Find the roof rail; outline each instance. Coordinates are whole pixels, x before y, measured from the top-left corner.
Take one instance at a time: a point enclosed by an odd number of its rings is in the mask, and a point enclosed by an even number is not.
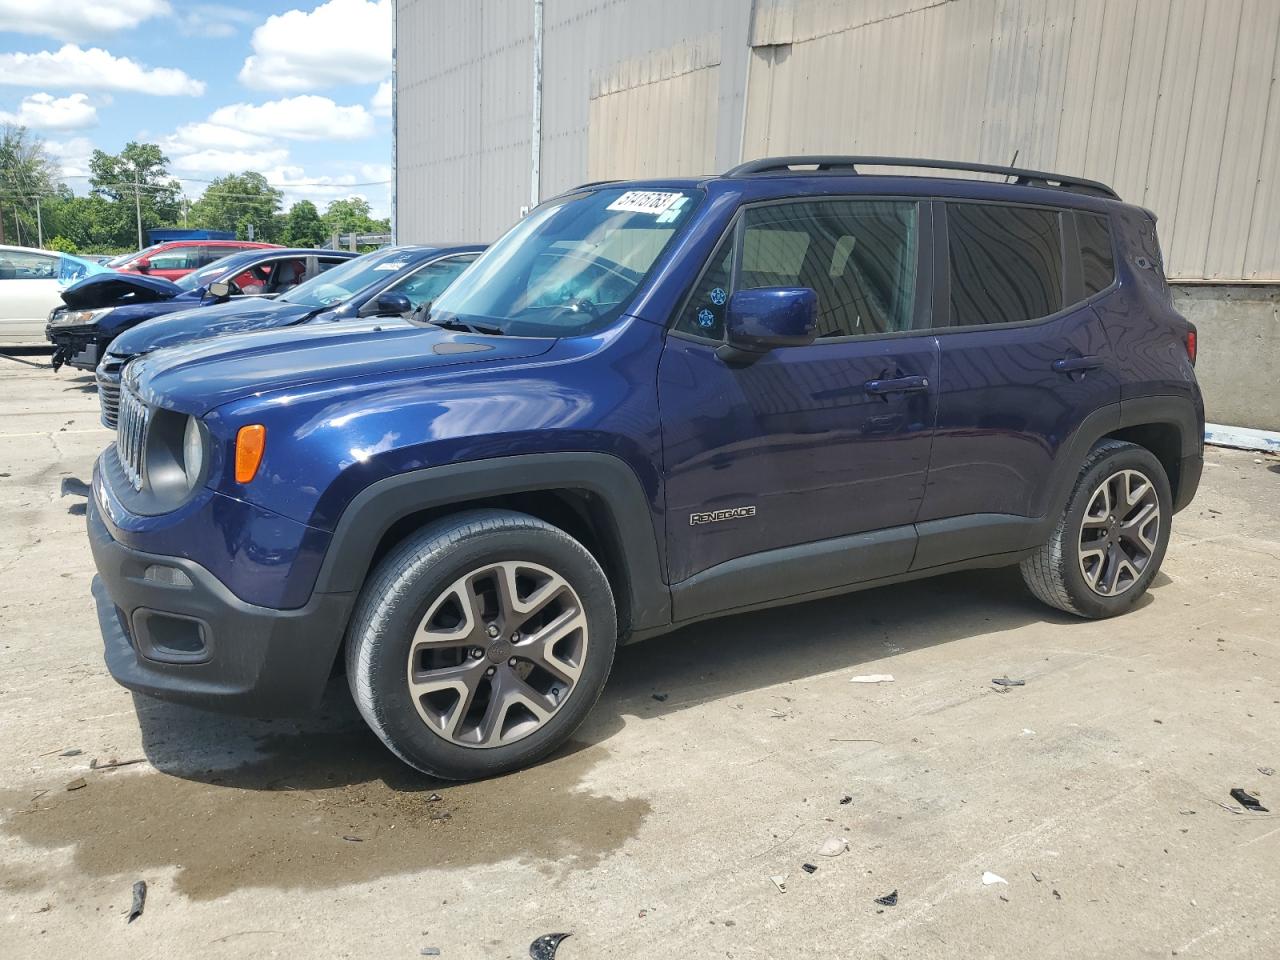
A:
[[[901,157],[823,155],[799,155],[763,158],[740,164],[725,172],[724,177],[734,178],[771,173],[832,173],[859,174],[858,166],[886,166],[987,173],[1011,177],[1015,184],[1062,189],[1119,200],[1118,194],[1109,186],[1096,181],[1059,174],[1000,165]],[[817,168],[811,171],[792,169],[800,166]]]

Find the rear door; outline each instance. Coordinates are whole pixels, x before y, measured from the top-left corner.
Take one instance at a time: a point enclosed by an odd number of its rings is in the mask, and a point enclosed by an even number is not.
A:
[[[929,205],[909,199],[830,198],[747,206],[710,260],[672,327],[659,368],[658,397],[662,415],[670,572],[679,619],[753,602],[777,599],[905,571],[914,552],[914,522],[923,494],[936,409],[937,345],[929,329],[930,253]],[[730,365],[717,357],[728,300],[736,290],[769,286],[810,287],[818,295],[819,337],[812,345],[775,350],[749,365]]]
[[[58,280],[59,260],[57,256],[37,252],[0,250],[0,329],[0,342],[25,342],[32,339],[43,339],[44,326],[50,311],[61,304]]]
[[[1021,548],[1050,506],[1052,480],[1079,466],[1060,461],[1066,442],[1089,414],[1119,400],[1119,380],[1107,337],[1091,301],[1113,282],[1114,269],[1100,276],[1096,263],[1090,265],[1090,286],[1083,277],[1077,219],[1084,216],[1091,234],[1106,218],[1049,207],[949,200],[935,205],[939,255],[937,303],[941,354],[938,421],[926,491],[919,518],[921,540],[914,569]]]

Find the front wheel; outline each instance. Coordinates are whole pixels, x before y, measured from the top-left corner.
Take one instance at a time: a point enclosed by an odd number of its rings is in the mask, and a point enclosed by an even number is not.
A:
[[[1147,589],[1161,566],[1169,539],[1172,502],[1169,480],[1159,460],[1147,449],[1124,441],[1106,440],[1093,449],[1083,465],[1065,509],[1047,542],[1021,564],[1022,577],[1033,594],[1049,605],[1093,620],[1127,612]]]
[[[468,511],[429,525],[400,544],[381,563],[362,591],[347,638],[347,675],[356,705],[372,729],[401,759],[425,773],[448,779],[473,779],[500,774],[532,763],[565,742],[593,706],[607,679],[616,646],[617,623],[612,592],[600,565],[582,545],[558,528],[530,516],[503,510]]]

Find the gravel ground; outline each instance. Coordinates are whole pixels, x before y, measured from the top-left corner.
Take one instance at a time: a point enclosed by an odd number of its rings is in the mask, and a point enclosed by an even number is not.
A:
[[[319,715],[300,722],[259,722],[214,716],[130,696],[107,676],[89,588],[93,571],[77,489],[112,434],[98,426],[90,377],[52,373],[38,357],[0,358],[0,933],[6,957],[416,957],[435,946],[443,958],[523,958],[537,935],[570,931],[557,960],[651,957],[1267,957],[1280,936],[1280,774],[1280,708],[1280,460],[1210,448],[1200,497],[1177,518],[1165,568],[1140,608],[1117,621],[1082,622],[1042,607],[1027,594],[1015,569],[962,574],[700,625],[620,652],[607,692],[568,750],[533,770],[465,787],[425,781],[394,761],[362,726],[339,679]],[[1238,785],[1277,812],[1243,813],[1228,794]],[[134,881],[150,885],[144,916],[125,923]],[[848,852],[830,859],[815,852],[829,838],[847,838]],[[892,683],[850,684],[852,675],[892,673]],[[990,680],[1007,675],[1027,682],[1002,693]],[[112,759],[141,762],[105,771],[92,766]],[[895,907],[874,901],[896,889]],[[984,886],[987,870],[1008,881]]]

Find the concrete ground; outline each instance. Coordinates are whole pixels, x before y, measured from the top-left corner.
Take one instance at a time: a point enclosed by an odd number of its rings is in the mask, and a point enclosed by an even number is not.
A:
[[[1043,608],[1026,593],[1015,570],[964,574],[705,624],[620,652],[610,686],[569,750],[533,770],[464,787],[425,781],[400,765],[364,729],[339,680],[319,716],[300,723],[226,719],[132,697],[107,677],[90,593],[91,568],[80,497],[59,495],[63,481],[88,480],[95,455],[112,437],[97,425],[90,378],[50,372],[31,357],[0,361],[0,951],[15,957],[418,957],[431,946],[444,958],[524,958],[537,935],[569,931],[558,960],[652,957],[1260,957],[1272,955],[1280,930],[1280,778],[1259,770],[1280,767],[1280,461],[1211,448],[1199,498],[1177,519],[1165,567],[1141,608],[1115,622],[1083,622]],[[1239,785],[1277,812],[1244,813],[1228,795]],[[126,925],[132,884],[149,883],[145,915]],[[832,860],[815,852],[828,838],[848,838],[849,851]],[[870,672],[893,674],[891,684],[849,683]],[[1027,682],[1002,693],[990,680],[1007,675]],[[144,761],[109,771],[91,767],[111,759]],[[895,907],[874,902],[897,890]],[[1008,882],[983,885],[986,870]]]

